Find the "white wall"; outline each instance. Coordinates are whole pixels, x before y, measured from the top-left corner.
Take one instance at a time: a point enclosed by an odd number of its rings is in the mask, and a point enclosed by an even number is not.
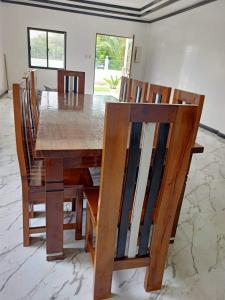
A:
[[[4,51],[7,55],[9,81],[10,87],[13,82],[19,81],[21,77],[28,68],[27,31],[27,26],[67,31],[67,68],[86,71],[86,93],[93,93],[95,43],[96,33],[102,33],[116,35],[131,36],[135,33],[135,45],[143,47],[142,63],[133,65],[132,76],[141,79],[145,77],[147,81],[166,85],[205,94],[206,98],[201,122],[220,131],[225,134],[225,123],[224,119],[225,109],[225,36],[224,32],[225,24],[225,0],[218,1],[171,18],[148,25],[76,14],[9,4],[1,3],[0,14],[3,6],[4,13],[0,20],[4,25]],[[39,87],[45,84],[56,88],[56,71],[39,70]],[[0,70],[0,83],[3,77]],[[84,57],[91,55],[90,59]]]
[[[206,95],[204,108],[201,123],[214,128],[225,134],[225,0],[220,0],[199,8],[150,25],[148,29],[148,44],[145,77],[148,81],[166,85],[204,94]]]
[[[9,4],[4,3],[4,18],[5,28],[4,43],[5,51],[7,54],[9,81],[10,85],[14,82],[20,80],[21,77],[28,68],[27,32],[27,27],[33,27],[67,31],[67,69],[86,71],[86,92],[90,94],[93,90],[94,72],[95,46],[96,33],[101,33],[131,37],[135,34],[135,46],[143,46],[145,37],[146,27],[142,24],[117,20],[108,19],[63,12]],[[45,84],[56,88],[56,71],[40,70],[39,75],[39,86]],[[141,64],[133,64],[132,75],[142,79],[144,73],[144,52]],[[90,59],[84,57],[86,55],[91,55]]]
[[[4,59],[3,41],[3,5],[0,1],[0,95],[2,95],[6,90],[5,74]]]

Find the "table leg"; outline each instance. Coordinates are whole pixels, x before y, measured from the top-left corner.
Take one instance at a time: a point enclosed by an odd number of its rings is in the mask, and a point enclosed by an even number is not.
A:
[[[172,232],[170,240],[170,243],[174,243],[175,238],[178,225],[180,214],[181,209],[185,192],[186,186],[187,181],[190,168],[193,154],[191,154],[189,162],[189,166],[188,167],[186,176],[182,191],[182,193],[181,193],[178,205],[176,212],[176,213],[173,226]]]
[[[63,159],[45,159],[46,175],[46,233],[47,255],[47,260],[49,261],[59,259],[63,259],[63,232],[64,210],[63,206],[64,204],[64,192],[63,169]]]
[[[75,236],[75,240],[82,240],[82,228],[83,210],[83,187],[82,189],[78,189],[77,191],[76,208],[76,227]]]

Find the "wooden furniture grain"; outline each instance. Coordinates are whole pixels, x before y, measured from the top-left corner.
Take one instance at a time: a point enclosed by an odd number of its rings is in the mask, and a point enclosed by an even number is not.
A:
[[[30,71],[31,77],[31,98],[32,110],[34,117],[34,119],[36,130],[37,131],[39,115],[39,100],[37,96],[37,72],[36,70],[32,70]]]
[[[103,137],[104,126],[105,106],[107,102],[113,102],[118,103],[118,100],[111,96],[102,95],[77,95],[73,93],[65,93],[51,92],[43,91],[40,109],[39,125],[35,149],[35,156],[46,161],[51,160],[56,161],[60,160],[63,165],[61,168],[83,168],[100,167],[102,159]],[[202,153],[203,147],[196,143],[192,149],[192,153]],[[53,229],[47,237],[47,244],[56,239]],[[58,230],[57,234],[62,240],[62,230]],[[59,220],[55,217],[54,221],[56,228]],[[50,255],[55,250],[47,251]],[[55,210],[61,210],[58,206]],[[52,212],[49,208],[49,216]],[[55,196],[61,198],[60,194]],[[48,181],[52,181],[51,177]],[[61,248],[60,252],[64,251]]]
[[[146,102],[147,96],[148,84],[149,83],[134,79],[132,81],[132,86],[131,93],[130,102],[137,103],[142,103]]]
[[[186,91],[175,89],[174,91],[173,100],[173,104],[183,104],[196,105],[197,107],[197,121],[199,125],[200,121],[200,120],[204,103],[205,96],[203,95],[198,94]],[[188,178],[188,175],[192,160],[193,154],[193,152],[190,157],[188,170],[187,170],[185,182],[183,186],[183,189],[180,198],[174,222],[171,238],[171,242],[173,242],[175,238],[176,233],[179,220],[180,213],[182,205],[186,187],[186,183]],[[196,127],[194,133],[194,143],[195,141],[197,136],[198,128],[199,127]]]
[[[76,71],[62,70],[58,70],[58,92],[63,93],[65,92],[66,93],[72,92],[76,94],[80,94],[80,95],[84,94],[85,90],[85,72]]]
[[[147,101],[145,102],[152,103],[169,103],[170,101],[170,97],[172,89],[171,87],[162,86],[153,84],[150,84],[149,87],[149,92],[147,97]]]
[[[172,88],[153,84],[149,84],[149,89],[146,101],[144,102],[151,103],[159,104],[162,103],[167,103],[167,105],[170,101],[170,97]],[[155,133],[154,145],[158,144],[157,143],[158,131],[159,127],[158,124]]]
[[[195,138],[194,133],[198,125],[197,120],[197,107],[195,106],[116,103],[106,103],[101,181],[99,193],[95,190],[87,190],[88,205],[86,231],[86,250],[90,252],[94,266],[94,300],[109,298],[111,295],[112,272],[116,270],[146,266],[145,287],[146,291],[153,291],[161,288],[164,270],[174,219],[188,168],[191,151]],[[160,124],[156,149],[153,155],[153,143],[156,124]],[[144,212],[144,220],[141,224],[141,213]],[[141,150],[139,157],[136,156],[140,146]],[[143,207],[147,195],[147,206]],[[126,149],[129,141],[128,155]],[[168,141],[170,130],[170,141]],[[92,238],[95,232],[95,239]]]
[[[182,104],[197,105],[198,107],[198,123],[200,123],[200,120],[203,108],[205,97],[204,95],[194,93],[182,90],[176,89],[174,91],[173,100],[172,104]],[[195,133],[195,138],[196,138],[198,130],[198,128],[197,126]]]
[[[28,101],[30,108],[30,113],[31,123],[33,135],[33,141],[35,144],[37,129],[38,125],[39,113],[39,101],[37,96],[36,81],[37,81],[36,74],[36,70],[31,70],[26,73],[23,78],[25,80],[26,84],[26,86]]]
[[[24,246],[30,246],[30,235],[34,233],[46,232],[46,227],[51,226],[51,224],[57,216],[57,215],[52,214],[50,218],[47,218],[47,226],[30,227],[30,218],[34,215],[33,210],[33,206],[37,204],[45,203],[49,206],[61,205],[60,213],[58,216],[60,219],[58,226],[62,229],[76,229],[76,239],[82,239],[82,214],[83,192],[83,186],[91,185],[91,179],[86,171],[81,169],[76,170],[68,169],[66,170],[62,169],[60,174],[58,165],[51,166],[51,161],[46,163],[50,164],[46,167],[43,160],[34,159],[33,154],[33,148],[31,136],[31,127],[29,124],[31,121],[31,109],[29,95],[29,90],[27,89],[26,82],[24,85],[16,84],[13,85],[13,93],[14,113],[16,140],[17,152],[20,170],[22,185],[23,222],[23,242]],[[63,205],[64,200],[72,202],[76,201],[76,223],[63,225],[63,216],[64,212]],[[64,195],[61,191],[62,201],[59,205],[56,198],[55,200],[53,196],[50,201],[46,203],[46,195],[47,195],[51,187],[54,187],[55,194],[64,189]],[[45,183],[45,177],[49,177],[50,170],[54,170],[51,175],[54,180]],[[59,240],[58,244],[62,243],[64,240]],[[53,254],[49,259],[54,258],[54,252]],[[60,178],[59,173],[62,177],[61,181]],[[49,211],[47,207],[47,215]],[[61,253],[58,257],[62,257]]]
[[[132,79],[124,76],[122,76],[121,81],[120,91],[119,100],[125,102],[130,102],[131,93],[132,85]]]
[[[106,102],[116,100],[112,97],[87,95],[79,95],[72,93],[43,92],[41,102],[39,123],[35,151],[36,157],[45,161],[45,181],[47,189],[46,198],[46,211],[47,233],[46,237],[47,251],[47,259],[61,258],[63,251],[63,229],[61,225],[62,216],[63,192],[66,192],[62,184],[64,179],[63,174],[64,169],[96,167],[101,165],[101,157],[104,111]],[[57,182],[61,185],[56,190]],[[55,253],[59,253],[58,257]]]

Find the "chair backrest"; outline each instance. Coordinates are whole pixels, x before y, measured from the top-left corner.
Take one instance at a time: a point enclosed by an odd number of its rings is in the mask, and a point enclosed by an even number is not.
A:
[[[25,82],[22,84],[13,84],[13,95],[14,115],[15,129],[16,139],[17,153],[20,169],[21,177],[27,180],[30,173],[32,162],[32,155],[31,124],[30,126],[31,119],[31,115],[30,117],[31,111],[29,101],[29,94]]]
[[[84,94],[85,90],[85,72],[75,71],[62,70],[58,70],[58,92],[62,93],[66,93],[73,92],[76,94],[80,94],[80,95]]]
[[[142,103],[147,102],[147,96],[148,84],[149,83],[134,79],[133,78],[132,85],[131,94],[131,98],[130,102],[138,103]]]
[[[32,109],[32,113],[34,117],[35,126],[36,130],[37,130],[39,118],[39,105],[37,97],[37,72],[36,70],[32,70],[30,71],[31,77],[31,99]]]
[[[29,72],[24,75],[23,78],[24,81],[21,83],[23,87],[27,88],[26,89],[27,105],[29,105],[29,115],[30,121],[28,125],[30,125],[29,132],[30,135],[34,145],[35,142],[37,130],[37,125],[38,121],[37,116],[35,118],[35,110],[36,110],[33,105],[32,98],[32,75],[30,70]]]
[[[127,258],[134,259],[145,256],[154,256],[158,250],[162,251],[162,261],[154,262],[164,268],[166,256],[175,215],[186,174],[194,136],[193,130],[197,127],[197,106],[140,104],[126,103],[107,103],[106,107],[102,164],[100,190],[98,209],[96,235],[96,258],[106,264],[111,270],[115,269],[113,263],[107,255],[112,256],[117,260]],[[153,143],[156,124],[160,124],[156,149],[153,151]],[[145,198],[148,198],[144,211],[143,221],[141,225],[141,218]],[[172,135],[167,147],[169,130]]]
[[[39,118],[39,104],[37,100],[37,94],[36,85],[37,79],[36,74],[36,70],[31,70],[24,75],[23,78],[26,82],[26,87],[28,100],[30,107],[30,113],[32,121],[32,129],[34,134],[34,138],[36,136]]]
[[[121,77],[121,82],[120,91],[119,100],[125,102],[130,102],[131,93],[132,83],[132,79],[124,76]]]
[[[200,122],[201,116],[205,98],[205,96],[203,95],[198,94],[182,90],[176,89],[174,91],[173,100],[173,104],[182,104],[197,105],[198,109],[197,117],[198,125]],[[198,128],[196,128],[195,137],[196,138],[198,130]]]
[[[171,87],[167,87],[153,84],[150,84],[149,89],[148,97],[147,98],[147,102],[150,103],[169,103],[170,101],[170,97],[172,88]]]

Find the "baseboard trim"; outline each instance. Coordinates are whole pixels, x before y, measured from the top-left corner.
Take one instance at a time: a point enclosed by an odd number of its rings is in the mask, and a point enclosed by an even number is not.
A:
[[[215,134],[221,138],[225,139],[225,134],[224,134],[217,130],[213,128],[208,126],[201,123],[200,124],[200,128],[202,128],[210,132]]]
[[[219,131],[217,135],[222,138],[225,139],[225,134],[224,134],[220,132]]]
[[[7,92],[8,94],[8,90],[7,90],[1,94],[0,95],[0,100]]]

